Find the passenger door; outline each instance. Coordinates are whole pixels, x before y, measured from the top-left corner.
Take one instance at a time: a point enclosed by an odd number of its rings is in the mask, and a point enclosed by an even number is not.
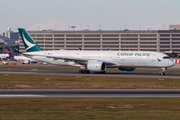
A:
[[[153,54],[152,57],[152,61],[155,61],[156,59],[156,54]]]

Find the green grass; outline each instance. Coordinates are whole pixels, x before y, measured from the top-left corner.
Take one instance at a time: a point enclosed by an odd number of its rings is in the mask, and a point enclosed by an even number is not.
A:
[[[12,98],[14,99],[8,98],[2,98],[0,101],[0,119],[24,119],[22,120],[33,119],[42,120],[47,119],[47,120],[51,119],[55,119],[60,120],[58,119],[83,120],[111,120],[117,119],[124,120],[138,120],[142,119],[151,120],[176,120],[180,119],[180,98]]]
[[[27,88],[18,87],[15,85],[28,85],[33,87],[27,89],[108,89],[158,89],[180,89],[180,79],[162,78],[164,79],[154,78],[135,78],[115,77],[109,77],[89,76],[79,76],[81,75],[75,76],[71,76],[51,75],[34,75],[14,74],[0,74],[0,89],[25,89]]]

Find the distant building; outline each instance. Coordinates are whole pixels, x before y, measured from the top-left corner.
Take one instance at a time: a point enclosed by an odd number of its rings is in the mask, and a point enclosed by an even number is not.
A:
[[[74,33],[74,50],[78,50],[80,46],[83,50],[108,50],[108,46],[109,47],[113,50],[127,51],[157,51],[159,52],[172,51],[175,53],[180,53],[180,31],[178,30],[91,30],[87,31],[79,30],[75,30]],[[43,50],[61,50],[59,49],[72,50],[73,48],[73,31],[52,31],[44,30],[42,31],[27,31],[37,43],[41,48]],[[20,42],[20,51],[25,52],[25,49],[21,39]]]
[[[7,48],[15,48],[19,49],[19,43],[18,45],[19,39],[19,34],[20,33],[11,31],[11,28],[8,28],[8,31],[0,33],[0,53],[2,53],[7,52]]]
[[[0,39],[0,53],[3,53],[3,51],[6,45],[4,41],[5,40]]]
[[[16,47],[15,42],[15,40],[5,37],[0,35],[0,53],[3,53],[7,51],[7,48],[11,48]]]
[[[9,26],[8,31],[0,33],[0,35],[5,37],[10,38],[17,41],[18,39],[19,41],[19,34],[20,33],[11,31],[11,28]]]

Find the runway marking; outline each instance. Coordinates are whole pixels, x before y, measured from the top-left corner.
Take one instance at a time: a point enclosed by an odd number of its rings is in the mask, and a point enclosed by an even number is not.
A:
[[[102,97],[107,98],[107,97],[116,98],[130,97],[131,98],[150,97],[180,97],[180,89],[25,89],[27,90],[19,89],[0,89],[0,98],[44,98],[48,97],[51,98],[55,97],[60,98],[81,98],[79,97],[86,98],[98,98]]]
[[[18,95],[0,95],[0,97],[47,97],[43,95],[26,95],[18,94],[20,95],[16,94]]]

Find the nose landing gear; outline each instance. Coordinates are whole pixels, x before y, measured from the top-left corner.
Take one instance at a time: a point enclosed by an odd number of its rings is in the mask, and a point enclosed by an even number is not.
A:
[[[162,72],[161,70],[161,74],[162,76],[166,74],[165,73],[166,68],[161,68]]]

